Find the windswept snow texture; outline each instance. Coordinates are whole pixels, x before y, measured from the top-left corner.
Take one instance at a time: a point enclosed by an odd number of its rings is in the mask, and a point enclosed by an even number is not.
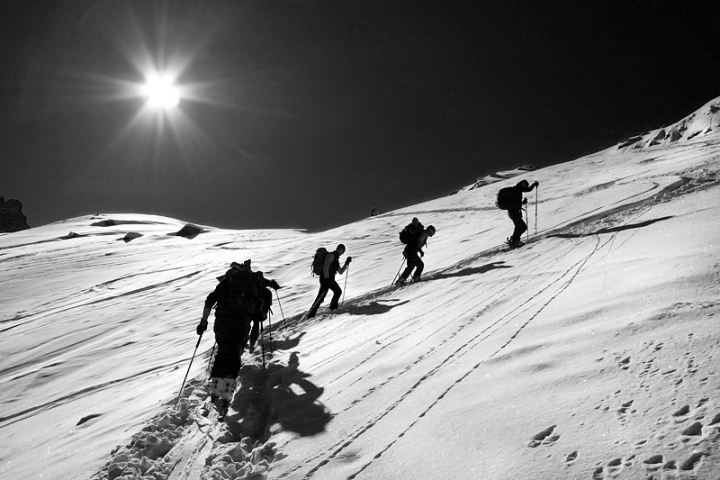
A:
[[[712,133],[648,148],[617,148],[317,234],[289,231],[231,231],[199,226],[200,235],[178,236],[185,222],[148,215],[96,215],[0,236],[0,403],[0,479],[88,479],[384,479],[701,479],[716,480],[720,475],[720,138]],[[205,299],[230,262],[247,259],[282,285],[271,324],[265,323],[265,367],[260,346],[244,355],[239,387],[225,422],[218,422],[212,410],[203,416],[204,381],[213,341],[211,330],[201,340],[183,393],[179,391],[198,339],[195,330]],[[310,276],[310,261],[317,246],[333,247],[342,241],[352,257],[343,306],[331,317],[323,305],[317,319],[299,321],[315,296],[317,279]],[[540,190],[529,194],[530,243],[510,252],[502,244],[513,228],[507,216],[493,206],[497,190],[521,178],[540,181]],[[401,288],[389,287],[402,262],[398,231],[415,216],[438,229],[426,250],[424,281]]]

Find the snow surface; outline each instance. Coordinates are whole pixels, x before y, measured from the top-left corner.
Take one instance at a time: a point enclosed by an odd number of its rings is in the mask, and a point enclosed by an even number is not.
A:
[[[583,158],[315,234],[287,230],[247,231],[224,230],[151,215],[102,213],[0,236],[0,479],[74,479],[141,478],[159,480],[212,478],[273,479],[714,479],[720,478],[720,375],[718,371],[720,294],[720,139],[711,124],[700,134],[655,144],[620,145]],[[195,330],[206,297],[230,262],[247,259],[282,285],[270,325],[265,324],[265,368],[260,348],[245,356],[240,385],[225,423],[202,414],[203,386],[213,342],[211,331],[202,338],[179,402],[175,402],[198,340]],[[343,307],[335,314],[300,321],[318,289],[308,265],[316,247],[344,243],[352,257]],[[522,178],[540,181],[539,193],[529,193],[530,243],[510,252],[500,245],[513,229],[506,215],[493,207],[496,191]],[[398,231],[415,216],[438,229],[426,250],[424,281],[401,288],[389,287],[402,262]]]

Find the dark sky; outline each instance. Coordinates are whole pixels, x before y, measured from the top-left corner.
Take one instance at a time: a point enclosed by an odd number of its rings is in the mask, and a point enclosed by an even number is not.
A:
[[[720,44],[717,40],[718,9],[707,2],[570,1],[566,2],[417,0],[174,0],[170,1],[68,0],[64,1],[2,0],[0,8],[0,196],[20,199],[31,227],[98,212],[149,213],[225,228],[302,228],[320,230],[365,218],[373,207],[387,211],[444,195],[490,172],[529,164],[544,166],[571,160],[607,147],[631,135],[677,121],[720,94]],[[130,97],[128,85],[142,82],[145,64],[179,71],[177,82],[188,95],[172,113],[143,113],[144,99]]]

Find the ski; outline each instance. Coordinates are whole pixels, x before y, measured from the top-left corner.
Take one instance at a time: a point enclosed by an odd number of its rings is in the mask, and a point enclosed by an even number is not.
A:
[[[425,281],[424,279],[418,279],[416,280],[412,280],[403,282],[397,281],[393,284],[390,286],[393,288],[400,288],[416,284]]]

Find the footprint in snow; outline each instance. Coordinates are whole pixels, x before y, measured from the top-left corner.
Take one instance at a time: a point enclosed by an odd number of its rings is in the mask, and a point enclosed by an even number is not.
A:
[[[631,359],[631,357],[627,357],[619,361],[618,365],[621,369],[626,370],[628,370]]]
[[[534,448],[543,445],[547,446],[555,443],[560,437],[560,435],[552,435],[557,425],[553,425],[535,435],[529,443],[527,447]]]
[[[622,458],[617,458],[610,461],[606,467],[606,478],[613,478],[618,476],[622,471],[624,466]]]
[[[653,455],[642,462],[643,467],[648,470],[651,471],[659,470],[662,466],[664,462],[664,457],[661,455]]]
[[[709,424],[709,426],[716,426],[716,428],[720,428],[720,413],[716,414]]]
[[[703,458],[706,454],[705,452],[695,452],[687,458],[680,466],[679,468],[681,472],[688,472],[697,470]]]
[[[592,478],[594,480],[606,480],[614,478],[618,476],[622,471],[624,467],[623,462],[621,458],[616,458],[609,462],[606,467],[599,466],[594,470]]]
[[[685,421],[690,411],[690,409],[689,405],[685,405],[682,407],[674,413],[672,415],[677,422]]]
[[[622,415],[626,414],[629,408],[633,405],[634,401],[635,400],[630,400],[630,401],[623,403],[621,407],[618,410],[618,414],[622,416]]]

